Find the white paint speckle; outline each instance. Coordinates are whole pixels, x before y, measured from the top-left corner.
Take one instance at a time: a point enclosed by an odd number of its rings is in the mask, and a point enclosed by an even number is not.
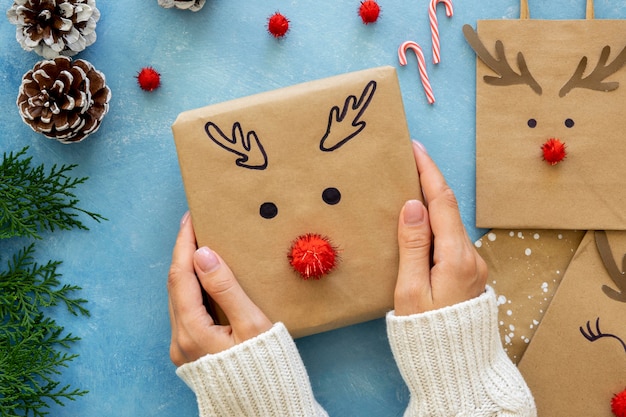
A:
[[[515,330],[515,326],[512,324],[510,324],[509,327],[510,330],[513,331]]]
[[[480,248],[482,247],[482,240],[478,240],[474,243],[475,245],[475,247]]]
[[[549,283],[546,282],[542,283],[541,287],[543,292],[546,293],[548,292],[548,284]]]
[[[507,310],[506,314],[509,316],[511,316],[513,314],[512,310]]]
[[[518,238],[523,239],[524,239],[523,233],[522,232],[518,232],[518,235],[517,233]]]
[[[505,335],[505,342],[508,344],[512,343],[511,342],[511,338],[507,335]]]
[[[530,248],[526,248],[524,252],[526,256],[530,256],[532,254],[532,250]]]
[[[514,231],[510,231],[509,234],[510,237],[514,237],[515,235]]]
[[[562,234],[558,234],[558,236],[557,236],[559,240],[563,239],[563,235]]]
[[[490,241],[492,242],[496,240],[497,236],[495,233],[492,232],[488,234],[487,237],[489,240]]]
[[[540,238],[540,237],[539,233],[535,233],[533,236],[533,237],[535,240],[539,240]]]
[[[497,299],[497,305],[502,305],[506,303],[507,302],[507,298],[503,295],[499,295]]]

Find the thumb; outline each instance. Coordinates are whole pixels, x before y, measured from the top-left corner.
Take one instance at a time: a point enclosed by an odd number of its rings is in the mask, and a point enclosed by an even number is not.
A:
[[[227,317],[233,329],[242,327],[254,332],[258,330],[265,331],[271,327],[269,320],[247,295],[230,269],[216,253],[207,247],[201,247],[194,254],[194,266],[200,282],[213,301],[219,305]]]
[[[415,200],[408,200],[401,211],[398,227],[399,261],[398,277],[394,297],[394,306],[396,315],[409,315],[423,311],[432,298],[432,292],[430,282],[432,236],[427,209],[421,201]]]

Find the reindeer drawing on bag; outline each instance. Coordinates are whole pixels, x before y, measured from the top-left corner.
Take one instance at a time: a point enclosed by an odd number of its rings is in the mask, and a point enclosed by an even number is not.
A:
[[[584,89],[602,92],[611,92],[617,90],[620,82],[606,80],[623,68],[626,63],[626,47],[622,47],[618,54],[611,58],[611,48],[608,44],[602,48],[596,64],[592,70],[587,56],[582,56],[569,79],[563,79],[561,85],[551,85],[548,94],[551,96],[545,97],[545,89],[534,75],[523,51],[517,51],[514,64],[510,63],[505,50],[505,44],[500,40],[495,41],[495,52],[491,53],[474,29],[469,25],[464,25],[463,31],[467,41],[480,60],[492,70],[496,75],[485,75],[483,79],[485,83],[492,86],[503,87],[518,85],[526,86],[547,105],[537,106],[537,116],[528,118],[525,123],[530,130],[538,129],[543,124],[550,126],[555,132],[542,139],[543,143],[541,147],[544,160],[554,166],[566,158],[569,141],[562,139],[569,135],[573,136],[572,144],[580,134],[568,132],[562,135],[555,133],[558,131],[571,130],[576,126],[578,121],[566,113],[559,112],[560,108],[568,109],[558,103],[575,89]],[[584,133],[599,129],[595,125],[583,129]],[[599,98],[610,103],[610,98]],[[528,45],[529,50],[533,50],[533,45]],[[558,87],[558,95],[554,87]],[[516,126],[512,129],[522,129]]]

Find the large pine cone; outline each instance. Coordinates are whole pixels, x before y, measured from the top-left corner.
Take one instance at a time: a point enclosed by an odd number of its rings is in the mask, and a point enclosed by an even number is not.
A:
[[[16,26],[16,38],[24,50],[33,51],[45,58],[50,59],[60,55],[71,56],[76,54],[92,44],[96,41],[96,24],[100,17],[100,13],[96,6],[96,0],[14,0],[14,4],[7,12],[8,20]]]
[[[104,75],[93,67],[89,62],[80,59],[72,61],[69,57],[60,56],[52,60],[40,61],[29,71],[23,77],[17,100],[17,105],[23,120],[34,130],[63,143],[70,143],[82,141],[90,134],[97,131],[103,118],[108,110],[108,105],[112,93],[106,84]]]
[[[201,9],[205,5],[206,0],[158,0],[158,4],[162,7],[166,8],[170,8],[174,7],[180,9],[190,10],[195,12]]]

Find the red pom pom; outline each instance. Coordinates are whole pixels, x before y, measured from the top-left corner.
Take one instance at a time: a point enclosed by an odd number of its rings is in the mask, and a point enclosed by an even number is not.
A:
[[[160,86],[160,74],[155,70],[151,67],[146,67],[141,69],[141,70],[136,77],[139,85],[143,90],[148,91],[152,91]]]
[[[550,138],[547,142],[543,144],[541,148],[543,152],[543,159],[551,165],[555,165],[563,160],[566,156],[566,148],[565,144],[558,139],[554,138]]]
[[[611,407],[613,414],[617,417],[626,417],[626,389],[619,393],[614,395],[611,401]]]
[[[379,16],[380,12],[380,7],[375,0],[366,0],[362,1],[359,9],[359,14],[364,24],[367,24],[376,22]]]
[[[324,275],[328,274],[336,267],[337,261],[337,250],[330,244],[329,239],[316,234],[306,234],[297,238],[294,242],[289,252],[288,256],[290,264],[301,276],[305,280],[312,278],[319,279]]]
[[[276,38],[282,37],[286,34],[289,29],[289,20],[285,16],[278,12],[277,12],[268,18],[268,32]]]

